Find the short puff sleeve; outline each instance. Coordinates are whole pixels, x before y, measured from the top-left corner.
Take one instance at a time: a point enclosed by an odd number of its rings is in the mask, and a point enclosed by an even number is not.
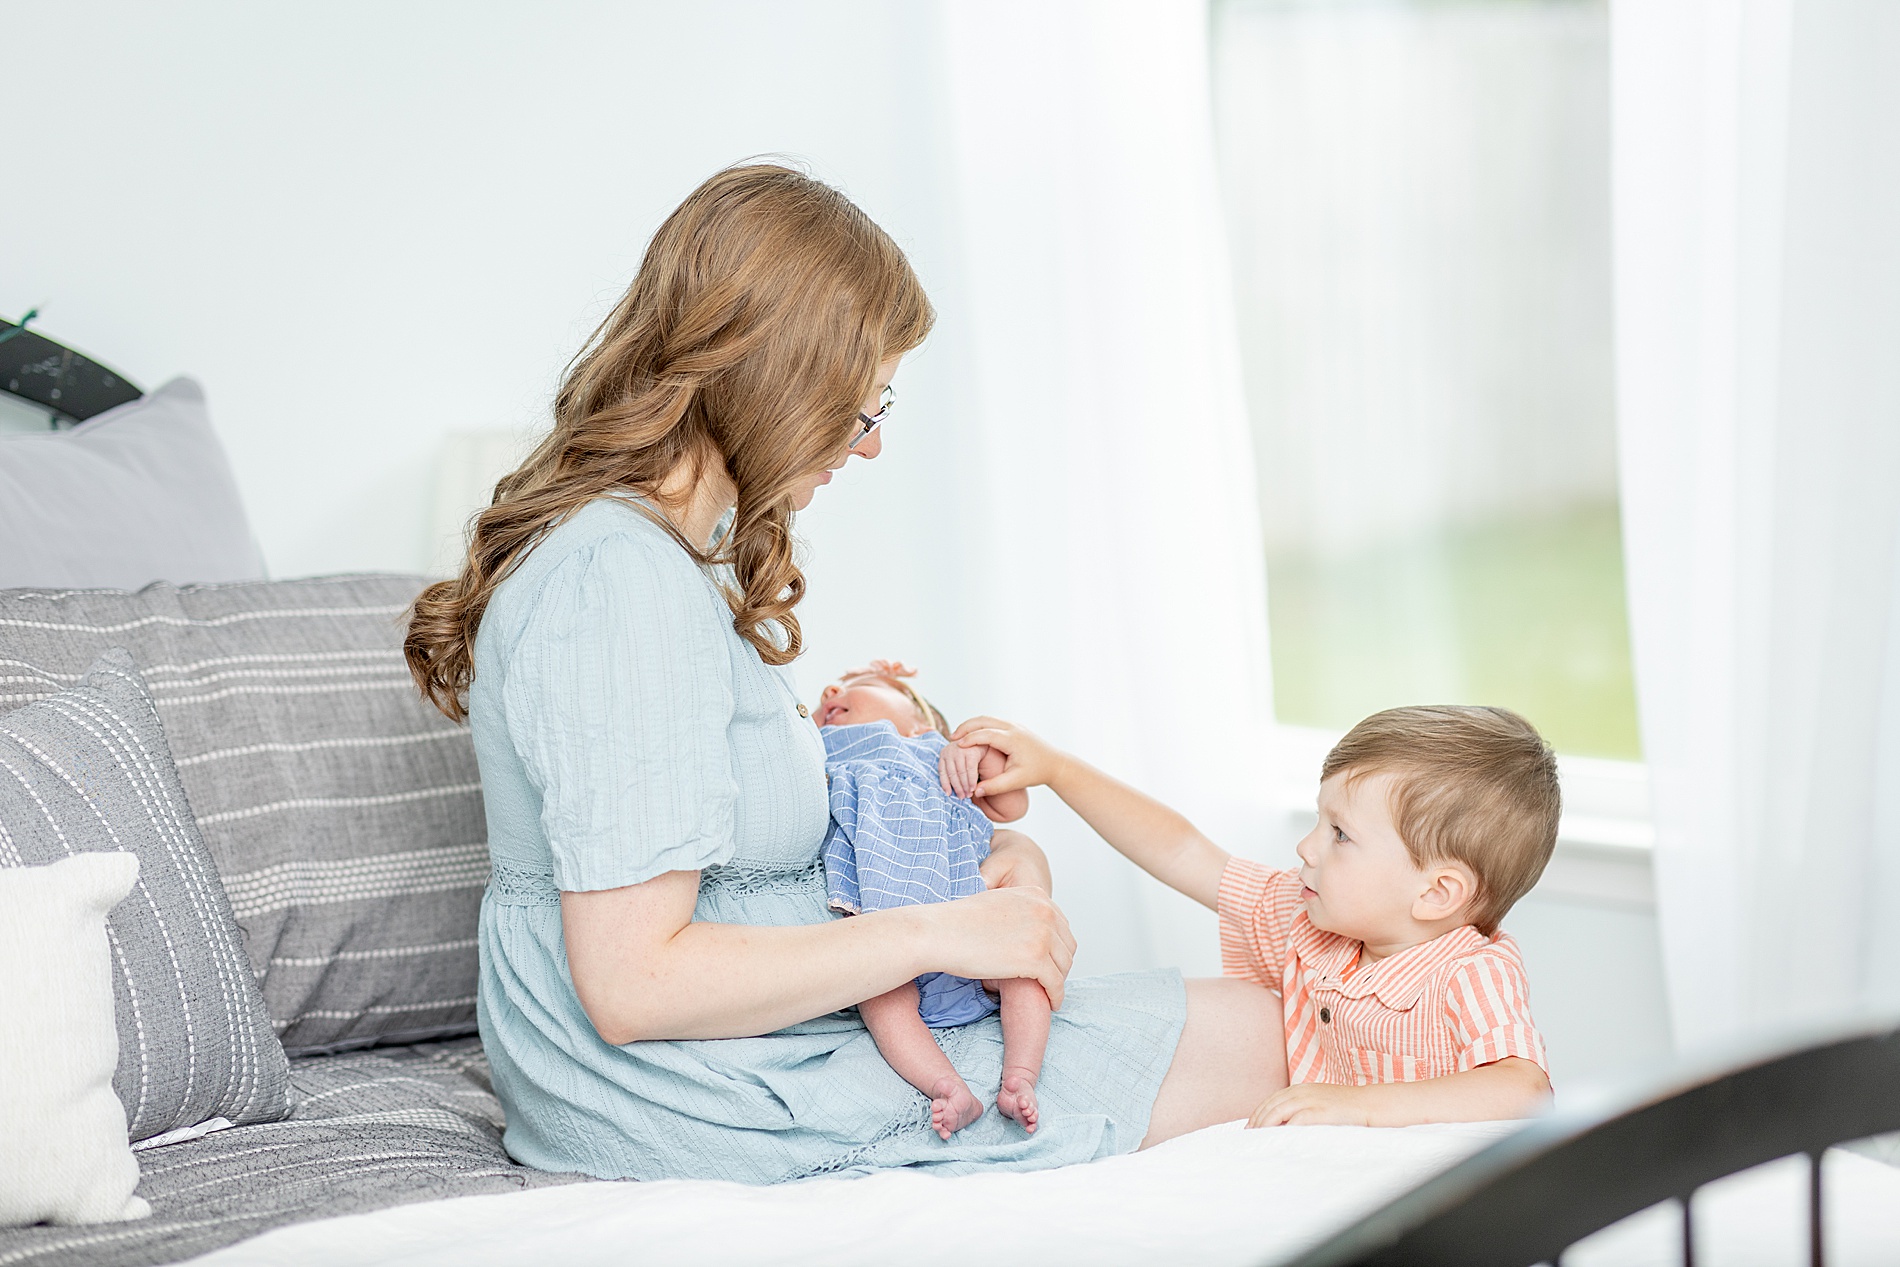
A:
[[[1458,963],[1449,977],[1445,994],[1446,1020],[1451,1031],[1459,1073],[1512,1057],[1528,1060],[1550,1074],[1545,1041],[1530,1015],[1528,978],[1514,943],[1506,936]]]
[[[1244,858],[1230,857],[1219,882],[1217,901],[1223,975],[1247,978],[1277,993],[1282,991],[1294,919],[1304,910],[1299,897],[1303,888],[1297,870],[1277,870]]]
[[[509,660],[502,695],[509,735],[541,800],[541,824],[551,849],[555,885],[564,892],[628,887],[669,871],[700,869],[731,857],[736,786],[727,734],[736,707],[724,604],[690,558],[668,539],[619,532],[575,551],[546,574]]]

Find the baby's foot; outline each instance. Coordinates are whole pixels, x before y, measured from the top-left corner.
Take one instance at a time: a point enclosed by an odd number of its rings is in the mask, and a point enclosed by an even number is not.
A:
[[[946,1074],[933,1085],[931,1105],[932,1126],[946,1142],[954,1133],[968,1125],[982,1115],[985,1107],[973,1095],[961,1078],[954,1074]]]
[[[1027,1071],[1006,1069],[997,1098],[997,1108],[1006,1116],[1018,1121],[1028,1133],[1035,1133],[1039,1115],[1035,1089],[1036,1075]]]

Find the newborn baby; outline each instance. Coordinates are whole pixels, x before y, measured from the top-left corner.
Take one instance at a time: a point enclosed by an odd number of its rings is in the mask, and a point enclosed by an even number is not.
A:
[[[978,867],[989,854],[994,822],[1014,822],[1028,810],[1027,792],[1015,791],[973,800],[969,794],[982,778],[1001,772],[1004,758],[987,748],[948,744],[949,727],[941,714],[908,683],[916,672],[900,663],[875,660],[870,668],[852,671],[824,689],[815,717],[825,741],[831,822],[823,853],[831,907],[847,915],[950,900],[984,890]],[[1036,1086],[1050,1028],[1049,998],[1034,979],[978,982],[934,971],[859,1005],[861,1015],[880,1052],[895,1071],[931,1100],[933,1126],[944,1140],[978,1118],[984,1109],[933,1038],[931,1029],[964,1025],[997,1011],[999,995],[1004,1042],[1004,1067],[996,1107],[1031,1133],[1037,1128]]]

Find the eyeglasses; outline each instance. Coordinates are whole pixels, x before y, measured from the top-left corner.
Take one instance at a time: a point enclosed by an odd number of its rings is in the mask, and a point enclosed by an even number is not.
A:
[[[886,421],[894,400],[894,390],[887,384],[880,396],[880,406],[877,412],[873,415],[860,412],[858,416],[862,429],[854,437],[849,447],[856,448]]]

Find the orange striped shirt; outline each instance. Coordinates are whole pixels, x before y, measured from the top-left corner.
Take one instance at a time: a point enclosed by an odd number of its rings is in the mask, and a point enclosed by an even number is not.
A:
[[[1530,1017],[1527,976],[1515,941],[1504,933],[1488,939],[1469,924],[1369,965],[1359,965],[1362,942],[1314,927],[1301,902],[1302,881],[1297,870],[1276,870],[1236,857],[1224,868],[1218,898],[1224,974],[1250,979],[1282,995],[1289,1081],[1353,1085],[1420,1080],[1451,1075],[1514,1056],[1532,1061],[1549,1073],[1544,1040]]]

